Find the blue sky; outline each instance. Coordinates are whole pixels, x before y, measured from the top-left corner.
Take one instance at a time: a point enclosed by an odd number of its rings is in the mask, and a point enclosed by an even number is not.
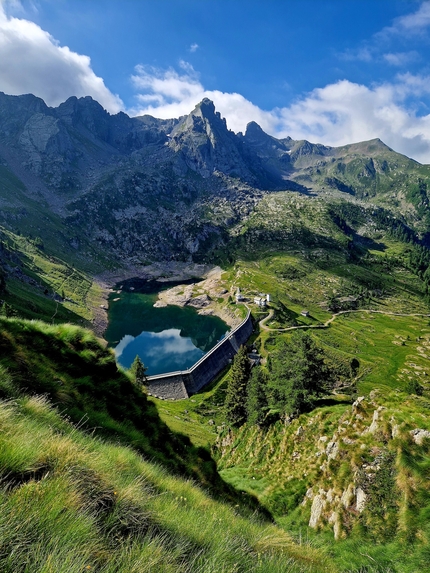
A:
[[[113,114],[122,109],[131,115],[147,113],[160,117],[177,117],[189,112],[204,97],[211,97],[233,131],[244,130],[248,121],[255,120],[268,132],[278,137],[290,136],[335,145],[379,137],[393,148],[422,162],[430,162],[430,0],[20,0],[0,0],[0,90],[10,94],[33,93],[41,97],[50,105],[57,105],[71,95],[91,95]]]

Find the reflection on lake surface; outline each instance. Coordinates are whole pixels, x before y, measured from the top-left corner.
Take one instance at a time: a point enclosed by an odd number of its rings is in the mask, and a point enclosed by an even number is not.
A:
[[[179,329],[169,329],[159,333],[143,332],[135,338],[128,334],[123,338],[115,349],[116,358],[121,363],[131,364],[137,354],[140,356],[148,368],[148,373],[158,373],[165,372],[165,364],[167,359],[169,363],[168,371],[183,370],[190,367],[204,355],[204,351],[196,348],[190,338],[181,337]]]
[[[162,288],[170,288],[173,284],[161,284],[154,281],[149,282],[136,279],[123,283],[123,289],[111,295],[109,302],[109,325],[104,337],[114,349],[117,361],[124,367],[129,368],[137,354],[148,369],[147,375],[188,369],[219,341],[228,330],[228,326],[218,317],[199,315],[194,309],[186,307],[169,306],[155,309],[153,305],[157,299],[157,294]]]

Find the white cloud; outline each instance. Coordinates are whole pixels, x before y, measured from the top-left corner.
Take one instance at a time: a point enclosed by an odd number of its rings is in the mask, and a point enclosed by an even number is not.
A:
[[[162,118],[178,117],[190,113],[197,103],[206,97],[213,100],[218,111],[227,119],[228,127],[235,131],[243,131],[249,121],[255,121],[260,124],[262,128],[268,131],[273,131],[276,120],[272,113],[265,112],[238,93],[227,93],[216,90],[206,90],[202,84],[197,73],[189,63],[183,61],[179,63],[184,73],[179,73],[172,68],[166,70],[140,65],[136,67],[132,80],[136,89],[145,91],[136,95],[138,104],[130,113],[134,115],[147,114]]]
[[[393,82],[369,87],[344,80],[315,90],[289,107],[279,110],[282,118],[279,124],[280,130],[278,134],[320,141],[335,146],[379,137],[388,145],[398,151],[423,162],[430,162],[430,115],[419,116],[413,107],[409,108],[406,102],[410,96],[430,95],[430,78],[405,74]]]
[[[383,35],[395,34],[408,35],[423,33],[430,25],[430,0],[425,0],[415,12],[396,18],[391,26],[385,28],[379,33]]]
[[[198,50],[199,46],[197,43],[194,43],[190,45],[189,51],[192,53],[196,52]]]
[[[399,67],[403,67],[420,59],[418,52],[414,51],[408,51],[410,52],[405,52],[387,53],[383,54],[383,58],[388,64]]]
[[[91,61],[89,57],[72,51],[66,46],[61,46],[51,35],[29,20],[7,16],[3,2],[0,6],[0,90],[13,95],[32,93],[42,98],[49,105],[56,106],[72,95],[80,97],[90,95],[108,110],[114,113],[123,108],[122,100],[117,96],[111,93],[104,83],[103,79],[97,76],[91,68]],[[15,7],[19,7],[19,3],[15,3]]]
[[[121,340],[118,345],[114,348],[114,352],[117,359],[121,356],[125,348],[135,340],[135,339],[136,338],[131,335],[125,335]]]
[[[427,41],[426,33],[430,25],[430,0],[424,0],[415,12],[394,19],[391,25],[385,27],[376,33],[370,38],[363,42],[361,46],[355,49],[348,49],[338,55],[341,60],[348,61],[359,61],[368,63],[379,62],[384,62],[396,66],[405,66],[420,59],[419,54],[415,51],[401,52],[394,52],[389,49],[390,45],[398,47],[399,40],[404,42],[413,41]]]

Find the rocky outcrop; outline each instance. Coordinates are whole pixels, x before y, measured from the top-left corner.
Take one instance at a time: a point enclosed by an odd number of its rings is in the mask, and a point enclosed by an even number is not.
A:
[[[320,520],[326,505],[326,496],[323,490],[313,498],[311,509],[311,513],[309,521],[309,527],[316,528],[320,522]]]
[[[410,433],[415,444],[422,446],[424,442],[424,440],[430,440],[430,431],[425,430],[421,429],[415,429],[410,431]]]

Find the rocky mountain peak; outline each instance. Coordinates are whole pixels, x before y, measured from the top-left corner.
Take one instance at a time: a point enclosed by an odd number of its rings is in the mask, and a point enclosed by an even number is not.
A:
[[[76,128],[82,127],[87,129],[94,135],[105,141],[109,130],[108,124],[110,115],[99,103],[89,96],[79,98],[72,96],[56,109],[56,116],[65,123]]]
[[[19,133],[29,118],[36,114],[51,114],[52,110],[48,107],[42,99],[30,94],[15,96],[11,96],[0,92],[0,123],[1,135],[5,135],[9,137]]]
[[[245,133],[245,137],[250,137],[254,135],[260,135],[262,134],[267,135],[260,126],[260,125],[255,122],[256,121],[252,121],[247,124],[247,125]]]
[[[215,110],[215,105],[210,99],[204,98],[185,119],[184,124],[185,127],[199,130],[199,125],[201,130],[204,129],[208,135],[212,132],[217,134],[219,136],[224,132],[228,131],[226,120],[222,118],[220,113]]]
[[[227,128],[226,120],[215,109],[214,103],[209,98],[204,98],[184,120],[176,125],[171,135],[170,146],[174,151],[181,153],[188,167],[195,171],[205,178],[209,177],[213,172],[218,171],[228,174],[234,174],[249,182],[255,179],[251,173],[241,152],[239,138]]]
[[[197,109],[198,111],[199,109],[203,116],[209,117],[214,116],[216,112],[215,111],[215,106],[213,102],[213,101],[208,98],[204,98],[195,108],[193,113],[195,113]]]
[[[255,121],[251,121],[253,122],[248,123],[244,137],[246,143],[252,146],[267,146],[273,149],[276,148],[284,148],[283,144],[277,139],[267,134]]]

